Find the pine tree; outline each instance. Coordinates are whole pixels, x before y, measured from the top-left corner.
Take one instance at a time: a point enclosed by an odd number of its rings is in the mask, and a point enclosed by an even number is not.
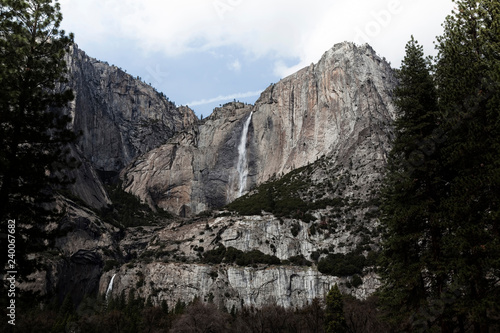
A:
[[[400,87],[395,91],[396,103],[399,112],[393,149],[390,156],[384,190],[381,222],[386,229],[381,266],[383,285],[381,292],[382,299],[394,319],[407,325],[408,329],[425,331],[439,329],[443,332],[464,331],[485,332],[498,328],[499,309],[500,249],[500,131],[500,2],[489,0],[457,0],[457,10],[445,20],[443,36],[439,37],[439,53],[435,67],[435,90],[421,51],[417,52],[412,39],[407,47],[407,54],[399,73]]]
[[[62,19],[59,4],[50,0],[2,0],[0,10],[0,88],[0,146],[0,222],[4,231],[8,219],[16,219],[16,242],[18,263],[29,251],[26,247],[31,245],[31,251],[42,239],[39,224],[43,224],[50,215],[46,208],[52,198],[50,185],[63,184],[70,181],[61,175],[60,171],[71,162],[67,157],[66,144],[74,140],[75,136],[68,126],[70,118],[57,111],[73,98],[72,91],[56,92],[58,83],[62,82],[67,68],[63,58],[73,40],[73,35],[68,36],[58,28]],[[28,270],[28,265],[23,265],[20,269]]]
[[[500,288],[498,282],[500,278],[500,101],[500,3],[495,0],[456,0],[457,10],[444,22],[444,35],[439,38],[437,68],[436,72],[439,99],[447,134],[446,147],[443,151],[444,168],[446,172],[446,198],[442,202],[440,209],[447,220],[446,228],[443,237],[443,252],[449,259],[449,265],[445,268],[448,275],[447,288],[453,299],[449,303],[449,317],[456,317],[458,326],[462,332],[467,323],[472,323],[475,332],[486,332],[500,315]]]
[[[402,323],[413,314],[420,312],[427,313],[429,308],[428,300],[437,294],[444,283],[444,278],[439,272],[440,263],[443,259],[440,247],[440,237],[441,233],[440,216],[438,208],[441,195],[440,186],[440,178],[439,145],[442,139],[438,125],[439,121],[436,90],[430,73],[428,61],[424,58],[423,47],[412,37],[406,46],[406,54],[401,67],[397,74],[399,85],[394,93],[397,116],[395,123],[395,136],[389,158],[386,177],[382,197],[382,224],[385,228],[385,238],[383,246],[381,275],[384,283],[381,294],[383,300],[393,320]]]
[[[347,332],[348,330],[344,315],[343,306],[343,298],[336,283],[330,290],[326,297],[325,322],[325,332],[330,333],[340,333]]]

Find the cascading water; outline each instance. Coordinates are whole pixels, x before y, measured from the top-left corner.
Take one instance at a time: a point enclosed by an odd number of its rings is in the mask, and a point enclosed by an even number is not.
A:
[[[111,279],[107,289],[105,297],[107,301],[109,293],[111,293],[113,286],[113,282],[116,275],[117,274],[114,274]]]
[[[251,112],[249,116],[245,122],[243,129],[242,134],[238,148],[239,157],[238,158],[237,170],[239,177],[239,186],[238,197],[242,196],[244,191],[246,187],[247,178],[248,174],[247,151],[246,147],[247,143],[247,138],[249,126],[252,118],[253,112]]]

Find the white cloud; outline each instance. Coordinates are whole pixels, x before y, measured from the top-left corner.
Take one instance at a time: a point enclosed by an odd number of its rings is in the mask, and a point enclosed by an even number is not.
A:
[[[262,93],[262,89],[258,91],[252,91],[227,95],[220,95],[216,97],[212,98],[199,100],[186,103],[186,105],[190,106],[190,107],[202,105],[209,104],[217,102],[227,101],[235,99],[251,97],[258,96]]]
[[[432,42],[435,36],[441,33],[440,25],[453,6],[452,1],[420,0],[416,1],[398,0],[311,0],[307,1],[291,0],[140,0],[61,0],[67,30],[77,31],[77,41],[84,39],[110,40],[117,38],[133,40],[145,52],[161,52],[168,56],[180,56],[188,52],[212,51],[221,46],[236,46],[252,57],[271,56],[277,59],[300,58],[299,64],[289,67],[278,61],[274,72],[283,77],[297,69],[319,60],[322,54],[337,42],[347,41],[369,42],[378,53],[392,61],[398,66],[404,52],[404,46],[412,34],[426,46],[428,52],[432,50]],[[233,69],[239,70],[235,62]]]
[[[242,67],[242,66],[239,60],[237,59],[232,62],[228,64],[228,69],[235,72],[240,72]]]
[[[404,0],[355,0],[353,1],[335,1],[324,13],[319,13],[317,24],[308,33],[309,38],[302,43],[298,55],[301,61],[297,64],[287,67],[281,62],[276,62],[275,71],[279,76],[284,77],[295,72],[299,69],[318,61],[324,52],[330,48],[336,43],[346,41],[352,41],[358,44],[368,43],[376,50],[378,54],[387,58],[397,68],[404,55],[405,45],[412,35],[424,45],[426,50],[429,54],[434,53],[433,41],[442,31],[441,24],[454,6],[451,0],[437,3],[433,0],[408,1]]]

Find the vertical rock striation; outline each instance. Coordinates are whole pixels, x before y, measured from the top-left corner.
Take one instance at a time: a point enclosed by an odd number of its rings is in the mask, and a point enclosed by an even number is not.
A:
[[[266,181],[275,175],[280,175],[313,162],[325,155],[343,165],[349,163],[361,167],[372,164],[366,173],[383,164],[388,146],[389,129],[394,115],[391,94],[396,82],[390,65],[379,57],[369,45],[357,46],[351,43],[341,43],[326,52],[317,64],[313,64],[269,87],[264,91],[254,106],[231,103],[219,109],[196,129],[189,133],[190,140],[185,141],[186,133],[182,133],[165,145],[149,152],[135,161],[122,172],[126,190],[153,204],[177,214],[184,215],[222,206],[240,195],[239,181],[234,180],[242,174],[238,169],[238,146],[243,131],[248,129],[246,149],[248,175],[245,181],[247,188]],[[245,126],[245,119],[249,119],[252,113],[251,123]]]
[[[156,206],[182,216],[188,215],[224,205],[236,197],[239,190],[238,174],[236,168],[238,157],[238,146],[245,121],[254,106],[241,103],[231,103],[217,109],[198,126],[179,133],[165,144],[137,158],[122,173],[123,185],[126,190],[136,195],[152,206]]]
[[[68,84],[75,92],[76,98],[69,108],[74,117],[72,127],[83,134],[71,152],[83,165],[73,173],[77,181],[72,190],[95,209],[110,203],[97,173],[113,175],[120,173],[124,188],[151,205],[184,216],[224,206],[252,187],[280,175],[318,161],[311,170],[302,170],[298,175],[307,185],[305,191],[314,200],[338,198],[315,210],[310,221],[301,221],[301,217],[279,218],[270,215],[243,217],[235,215],[203,220],[179,219],[168,226],[120,230],[104,222],[91,211],[65,199],[66,218],[56,227],[63,231],[54,242],[58,255],[48,253],[48,269],[37,273],[34,284],[27,287],[45,294],[56,293],[60,296],[71,293],[79,299],[96,291],[111,297],[134,290],[137,294],[158,304],[164,300],[172,307],[178,299],[189,303],[195,296],[229,307],[247,305],[260,306],[273,303],[287,307],[302,307],[316,297],[323,297],[334,283],[342,282],[344,290],[363,299],[377,288],[378,282],[371,268],[363,268],[361,287],[348,287],[353,278],[324,275],[317,271],[318,260],[334,253],[349,253],[363,243],[361,255],[377,249],[375,224],[371,215],[377,208],[369,194],[385,162],[394,114],[391,93],[396,83],[391,67],[369,47],[342,42],[325,53],[319,62],[311,65],[267,88],[254,106],[236,102],[215,109],[212,115],[199,122],[189,108],[176,106],[152,88],[115,67],[90,58],[75,47],[68,58],[71,79]],[[281,266],[262,264],[243,267],[230,262],[213,265],[202,264],[202,254],[221,246],[247,252],[256,250],[283,260]],[[292,257],[316,260],[309,266],[292,266]],[[328,182],[330,190],[315,191]]]
[[[256,155],[255,183],[260,183],[267,180],[274,174],[286,173],[313,162],[324,154],[337,159],[344,160],[353,156],[354,152],[365,138],[374,132],[379,132],[383,136],[387,136],[386,132],[394,116],[392,101],[392,91],[395,85],[393,71],[385,61],[376,55],[375,51],[367,44],[359,47],[351,43],[341,43],[326,52],[317,64],[313,64],[267,88],[256,103],[253,123],[256,136],[252,141]]]
[[[163,301],[167,302],[169,308],[173,308],[177,301],[190,302],[197,296],[204,301],[211,301],[220,307],[230,309],[234,306],[237,310],[244,306],[262,307],[270,304],[274,304],[288,308],[301,308],[312,303],[314,298],[324,298],[332,286],[337,283],[346,282],[345,278],[324,275],[312,268],[272,266],[258,269],[247,267],[237,267],[224,265],[212,266],[197,264],[167,263],[155,262],[148,264],[141,264],[131,269],[124,266],[115,274],[114,287],[108,296],[116,297],[123,293],[127,294],[135,286],[140,286],[136,291],[138,295],[144,298],[150,297],[151,301],[158,305]],[[102,277],[100,285],[100,293],[104,295],[111,273],[107,273]],[[376,285],[371,289],[359,289],[358,298],[365,298],[376,289]],[[368,286],[373,277],[367,276],[364,283]]]
[[[69,81],[60,85],[59,90],[72,89],[76,97],[64,111],[72,115],[72,128],[80,135],[76,144],[70,147],[71,154],[82,166],[68,173],[76,182],[70,189],[74,195],[79,197],[92,207],[100,209],[111,203],[101,182],[102,178],[117,176],[119,172],[135,158],[163,144],[176,133],[192,126],[197,120],[192,110],[186,107],[177,107],[162,94],[143,82],[139,78],[135,78],[116,67],[89,57],[75,45],[66,58],[69,74]]]
[[[135,78],[116,67],[89,57],[75,46],[71,51],[67,58],[70,74],[69,88],[73,89],[76,97],[69,110],[73,115],[73,126],[75,131],[83,133],[79,139],[78,145],[86,158],[90,161],[97,170],[117,173],[138,156],[164,143],[176,133],[193,125],[197,121],[193,111],[186,107],[177,107],[162,94],[143,82],[139,78]]]

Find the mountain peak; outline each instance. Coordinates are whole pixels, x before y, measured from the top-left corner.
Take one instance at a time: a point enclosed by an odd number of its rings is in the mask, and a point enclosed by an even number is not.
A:
[[[268,87],[253,106],[240,103],[229,103],[218,109],[199,126],[195,147],[168,144],[143,156],[123,172],[127,190],[141,198],[175,214],[196,214],[203,210],[219,208],[237,197],[236,192],[238,149],[242,133],[247,133],[248,175],[246,189],[267,181],[274,175],[284,174],[313,162],[321,156],[335,156],[339,160],[347,160],[357,154],[358,145],[373,133],[391,122],[394,113],[391,98],[395,82],[392,69],[367,45],[359,47],[352,43],[339,43],[325,53],[318,63],[305,68]],[[243,131],[245,121],[252,111],[253,115],[247,132]],[[162,159],[162,173],[156,171]],[[386,139],[381,146],[386,146]]]

